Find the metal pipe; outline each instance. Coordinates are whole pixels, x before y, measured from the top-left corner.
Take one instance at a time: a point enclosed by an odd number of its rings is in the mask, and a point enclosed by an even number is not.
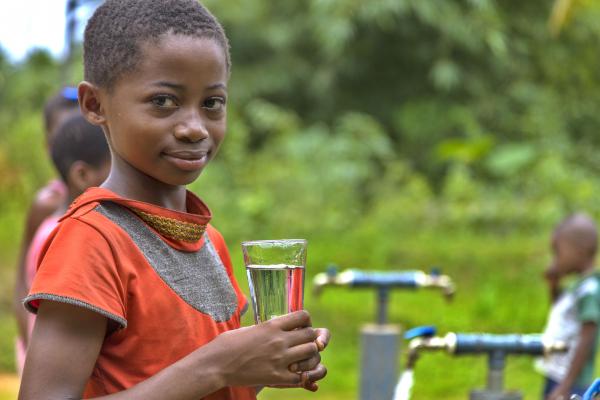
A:
[[[565,352],[568,348],[565,342],[555,341],[551,342],[543,339],[541,335],[537,334],[498,334],[476,333],[449,333],[443,337],[431,336],[433,337],[419,337],[415,338],[410,341],[409,348],[416,351],[427,350],[447,350],[451,355],[489,353],[498,351],[508,354],[518,354],[545,355],[557,352]]]
[[[360,337],[361,348],[360,357],[359,399],[366,400],[383,399],[381,400],[391,399],[393,394],[398,374],[398,356],[401,339],[401,330],[399,326],[395,325],[370,324],[362,326]]]
[[[344,286],[352,288],[372,288],[376,290],[377,304],[376,324],[364,326],[361,332],[361,349],[360,400],[389,399],[393,396],[397,376],[398,356],[400,333],[400,327],[395,325],[388,325],[388,310],[390,291],[394,289],[414,289],[422,287],[434,287],[441,288],[448,299],[454,292],[454,285],[449,277],[437,273],[427,274],[421,271],[396,271],[380,272],[353,270],[346,270],[340,273],[336,267],[330,266],[325,273],[320,273],[315,276],[313,282],[313,288],[315,295],[319,295],[326,286]]]
[[[541,335],[498,334],[475,333],[477,334],[457,334],[456,354],[479,353],[486,352],[501,351],[508,354],[522,354],[543,355],[545,352],[545,345]]]
[[[339,273],[335,267],[330,267],[327,272],[318,274],[314,277],[313,286],[315,294],[319,295],[325,286],[345,286],[353,288],[372,288],[403,289],[432,288],[442,289],[445,296],[450,299],[455,292],[455,286],[451,278],[446,275],[435,273],[428,274],[422,271],[417,270],[405,271],[365,271],[354,269],[350,269]]]
[[[494,392],[502,392],[504,385],[504,373],[506,353],[500,350],[496,350],[489,353],[488,358],[487,390]]]
[[[488,355],[488,364],[487,385],[485,391],[472,391],[472,398],[493,398],[506,399],[521,398],[520,394],[516,393],[510,394],[504,393],[504,372],[506,357],[510,354],[543,355],[559,352],[564,352],[568,350],[566,343],[559,341],[552,342],[544,340],[540,334],[529,334],[525,335],[511,334],[463,333],[449,333],[443,337],[435,336],[435,327],[420,327],[406,333],[406,337],[410,339],[407,368],[413,369],[418,357],[418,353],[424,350],[436,351],[442,350],[454,355],[469,354],[479,354],[484,353]]]
[[[377,316],[377,322],[379,325],[383,325],[387,324],[388,307],[389,295],[389,289],[384,287],[378,289],[377,294],[378,307]]]

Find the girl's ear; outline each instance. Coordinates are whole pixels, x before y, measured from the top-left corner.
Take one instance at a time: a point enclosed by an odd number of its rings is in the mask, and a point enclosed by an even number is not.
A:
[[[87,182],[89,179],[89,166],[84,162],[80,160],[76,160],[71,166],[68,171],[68,175],[67,180],[69,185],[71,189],[75,189],[78,195],[84,191],[88,186]]]
[[[101,89],[91,83],[83,80],[78,86],[78,92],[79,104],[82,115],[86,118],[86,120],[92,124],[100,126],[105,124],[106,120],[102,103],[102,96]]]

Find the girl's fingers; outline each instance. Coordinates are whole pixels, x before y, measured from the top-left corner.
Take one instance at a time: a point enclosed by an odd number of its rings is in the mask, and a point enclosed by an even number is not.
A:
[[[289,388],[293,387],[302,388],[314,392],[318,391],[319,385],[315,382],[326,377],[327,372],[326,368],[320,363],[316,368],[310,371],[306,371],[301,373],[285,373],[282,378],[283,380],[280,384],[272,385],[270,386],[283,388],[287,387]]]
[[[286,388],[303,388],[310,391],[314,392],[318,390],[318,384],[309,380],[307,373],[302,374],[304,375],[298,374],[294,374],[298,382],[293,384],[285,384],[267,385],[270,387],[283,389]]]
[[[273,319],[267,322],[268,323],[276,324],[279,328],[285,331],[291,331],[300,328],[311,327],[311,322],[310,315],[307,311],[304,310],[295,312],[279,317]]]
[[[315,368],[320,364],[321,358],[320,354],[317,354],[309,359],[308,359],[295,363],[290,366],[290,370],[293,372],[304,371],[309,371]]]
[[[308,372],[304,372],[300,375],[302,376],[301,383],[301,387],[302,387],[307,390],[314,392],[318,390],[318,385],[310,380]]]
[[[303,377],[303,374],[294,373],[287,371],[281,376],[281,381],[276,384],[277,386],[286,387],[303,387],[305,381],[308,382],[308,375],[305,377]]]
[[[315,329],[309,327],[292,331],[286,333],[286,338],[289,347],[297,346],[303,344],[313,342],[317,339],[317,333]]]
[[[322,379],[327,375],[327,371],[326,367],[322,364],[319,364],[316,368],[310,371],[304,373],[308,375],[308,379],[312,382],[314,382]]]
[[[316,392],[318,389],[319,388],[317,383],[309,381],[304,385],[304,389],[305,389],[312,392]]]
[[[292,364],[300,362],[304,360],[310,359],[318,354],[317,346],[314,342],[304,343],[305,344],[298,345],[287,350],[285,358],[287,359],[287,365],[291,367],[293,366]],[[296,369],[296,371],[300,371],[300,369]]]
[[[319,351],[323,351],[327,346],[329,343],[331,336],[330,332],[328,329],[322,328],[316,328],[315,331],[316,331],[318,336],[317,335],[316,343],[319,349]]]

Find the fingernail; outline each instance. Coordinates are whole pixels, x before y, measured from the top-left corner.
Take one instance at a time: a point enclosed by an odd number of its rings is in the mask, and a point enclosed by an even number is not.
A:
[[[316,342],[318,349],[319,352],[324,350],[325,346],[323,342],[322,343],[321,339],[316,339]]]
[[[297,372],[298,370],[298,364],[296,363],[292,364],[289,367],[290,372]]]

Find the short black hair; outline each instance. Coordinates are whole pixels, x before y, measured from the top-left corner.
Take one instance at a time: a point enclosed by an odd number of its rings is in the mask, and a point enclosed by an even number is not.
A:
[[[74,110],[78,108],[78,102],[77,97],[72,97],[72,91],[77,89],[68,87],[58,92],[47,100],[44,106],[44,121],[46,134],[51,134],[50,130],[55,126],[57,114],[61,112]]]
[[[110,151],[103,130],[98,126],[90,124],[80,113],[74,113],[67,120],[58,127],[54,139],[51,144],[51,157],[54,164],[64,182],[67,182],[70,168],[77,161],[82,161],[96,168],[100,167],[110,159]]]
[[[564,219],[555,230],[554,236],[558,240],[565,240],[577,248],[581,250],[588,256],[592,257],[596,255],[598,246],[598,230],[593,219],[584,213],[576,213]]]
[[[141,45],[149,41],[158,41],[162,35],[169,33],[196,37],[213,39],[224,49],[228,71],[230,66],[229,44],[223,28],[213,15],[196,0],[106,0],[95,12],[88,22],[84,33],[84,79],[96,85],[110,89],[117,79],[127,72],[133,71],[139,62]]]

